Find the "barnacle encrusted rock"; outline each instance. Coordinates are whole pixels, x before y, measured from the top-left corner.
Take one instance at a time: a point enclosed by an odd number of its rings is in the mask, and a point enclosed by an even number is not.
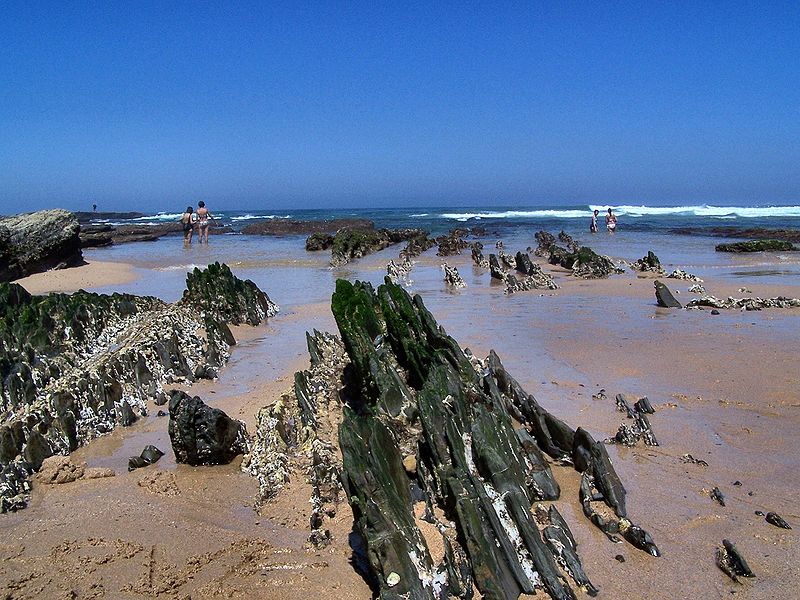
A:
[[[87,292],[33,296],[16,284],[0,283],[0,407],[5,415],[0,430],[0,511],[23,508],[30,485],[28,479],[49,455],[67,454],[87,442],[147,413],[148,402],[165,403],[165,384],[190,383],[199,378],[213,378],[229,356],[229,348],[235,341],[227,323],[258,323],[279,309],[254,283],[237,279],[225,265],[214,264],[202,271],[197,269],[187,276],[187,291],[179,302],[170,305],[156,298],[126,294],[103,295]]]

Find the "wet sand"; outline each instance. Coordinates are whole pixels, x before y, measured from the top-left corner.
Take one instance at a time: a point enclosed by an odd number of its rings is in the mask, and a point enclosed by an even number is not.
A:
[[[420,292],[434,315],[450,334],[481,357],[494,347],[511,374],[548,409],[574,426],[587,427],[598,440],[612,437],[625,416],[615,410],[614,394],[625,393],[632,400],[647,394],[657,411],[650,419],[660,447],[608,448],[628,493],[628,514],[651,533],[663,554],[658,560],[625,544],[613,544],[583,516],[577,498],[578,476],[571,468],[553,467],[563,493],[557,505],[572,529],[587,573],[604,598],[794,597],[800,581],[800,547],[794,530],[778,530],[753,511],[776,511],[794,526],[800,519],[793,497],[800,486],[797,433],[800,422],[800,354],[800,310],[726,311],[715,317],[708,310],[672,311],[655,307],[652,278],[629,273],[600,281],[577,281],[552,268],[562,289],[521,293],[508,297],[463,255],[445,259],[458,268],[470,287],[456,292],[443,290],[438,257],[425,254],[412,272],[412,291]],[[116,477],[58,485],[36,485],[29,509],[0,517],[0,580],[9,598],[133,598],[166,596],[181,598],[307,598],[316,595],[369,599],[371,592],[349,563],[352,514],[344,502],[331,522],[335,543],[322,552],[306,549],[310,486],[299,476],[258,516],[251,508],[257,490],[256,481],[238,470],[238,465],[194,468],[175,464],[166,430],[168,418],[152,415],[74,452],[73,460],[114,469]],[[309,303],[291,302],[264,326],[236,328],[238,344],[218,380],[185,388],[254,428],[256,410],[274,401],[291,385],[293,372],[308,365],[304,332],[313,328],[336,331],[328,305],[312,293]],[[800,287],[788,280],[777,285],[754,276],[706,278],[705,287],[717,297],[749,295],[736,290],[746,286],[754,296],[800,296]],[[725,538],[734,541],[758,577],[735,585],[714,565],[714,548]],[[387,258],[395,258],[397,247],[330,274],[380,281]],[[128,473],[126,460],[151,442],[167,453],[156,465]],[[685,302],[690,281],[664,280]],[[718,485],[729,501],[720,507],[707,493]],[[707,467],[680,461],[686,452],[709,463]],[[262,286],[275,300],[280,280]],[[606,400],[591,398],[604,388]]]

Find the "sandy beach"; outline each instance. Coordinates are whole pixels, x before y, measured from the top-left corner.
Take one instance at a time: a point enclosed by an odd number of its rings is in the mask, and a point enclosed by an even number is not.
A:
[[[53,270],[33,274],[15,281],[32,294],[43,294],[51,292],[72,292],[82,289],[90,290],[94,288],[127,284],[135,281],[138,277],[133,266],[127,263],[98,261],[92,260],[83,265],[67,269]]]
[[[754,513],[775,511],[794,525],[800,517],[792,497],[800,485],[795,434],[798,426],[800,356],[794,351],[800,330],[800,310],[725,311],[715,316],[708,310],[668,310],[655,306],[652,277],[628,272],[603,281],[569,278],[563,270],[544,265],[562,287],[552,291],[535,290],[508,296],[464,255],[446,258],[464,275],[469,287],[456,293],[442,287],[439,257],[427,253],[417,260],[412,285],[450,335],[481,357],[493,348],[527,391],[573,427],[584,426],[599,440],[613,437],[624,416],[615,410],[614,395],[624,393],[632,400],[647,395],[657,411],[650,419],[660,446],[607,447],[627,490],[629,511],[654,537],[663,555],[656,559],[627,545],[613,544],[583,516],[577,497],[578,477],[571,468],[553,466],[563,492],[556,504],[572,528],[585,569],[603,598],[747,597],[792,597],[800,581],[800,548],[793,530],[776,529]],[[307,545],[310,485],[300,473],[259,515],[252,508],[258,483],[238,469],[241,458],[220,468],[175,465],[166,424],[154,406],[149,417],[93,442],[72,454],[73,461],[115,470],[116,477],[57,485],[35,484],[29,508],[0,518],[0,579],[8,598],[306,598],[318,595],[367,599],[373,592],[352,566],[348,537],[353,525],[351,508],[343,501],[329,525],[335,542],[322,552]],[[304,333],[313,329],[335,331],[325,280],[286,301],[280,313],[259,327],[238,326],[231,360],[215,381],[204,381],[185,389],[254,428],[257,409],[275,402],[291,385],[294,372],[308,367]],[[142,264],[99,262],[97,250],[84,267],[44,273],[19,281],[32,293],[136,286]],[[800,285],[755,277],[748,279],[706,278],[704,285],[719,297],[740,295],[744,286],[752,296],[800,296]],[[736,542],[758,578],[735,584],[714,565],[714,551],[724,537]],[[306,281],[301,271],[325,268],[316,258],[299,266],[278,257],[284,276],[261,281],[246,266],[242,269],[276,300],[291,277]],[[339,272],[316,272],[381,281],[387,259],[397,255],[394,247],[351,264]],[[128,473],[126,461],[151,443],[167,453],[156,465]],[[150,267],[147,284],[175,296],[173,271]],[[728,501],[724,508],[708,497],[712,487],[720,487]],[[690,282],[667,280],[684,301]],[[708,466],[684,463],[686,453],[706,462]]]

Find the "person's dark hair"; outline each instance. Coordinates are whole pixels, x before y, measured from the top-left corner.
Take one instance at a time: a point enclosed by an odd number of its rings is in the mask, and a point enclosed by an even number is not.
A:
[[[191,213],[193,212],[193,208],[190,206],[188,206],[186,210],[187,213]]]
[[[609,207],[608,209],[608,213],[611,213],[612,212],[612,208]]]
[[[198,207],[200,208],[205,207],[205,205],[204,201],[199,201],[198,203]]]
[[[594,212],[595,215],[599,214],[599,210],[597,209],[595,209]]]

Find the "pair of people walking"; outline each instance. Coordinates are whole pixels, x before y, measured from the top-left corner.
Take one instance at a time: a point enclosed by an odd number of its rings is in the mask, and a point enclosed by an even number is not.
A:
[[[182,224],[184,235],[184,244],[191,244],[194,228],[198,227],[199,242],[208,244],[208,232],[210,221],[214,219],[213,215],[209,212],[205,205],[204,201],[198,201],[198,210],[194,212],[192,207],[188,206],[180,220]]]
[[[613,214],[612,208],[608,208],[607,214],[605,217],[607,229],[610,233],[616,230],[617,217]],[[596,233],[598,230],[598,225],[597,223],[599,212],[596,208],[593,213],[591,221],[590,230],[592,233]]]

